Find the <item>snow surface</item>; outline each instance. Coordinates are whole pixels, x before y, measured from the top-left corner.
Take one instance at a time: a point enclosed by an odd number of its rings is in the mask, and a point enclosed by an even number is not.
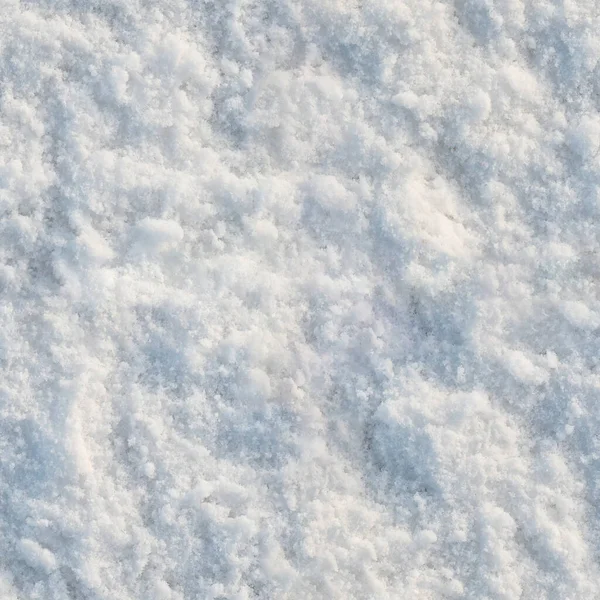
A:
[[[0,0],[0,597],[4,600],[146,600],[355,599],[598,600],[600,592],[600,5],[591,0]]]

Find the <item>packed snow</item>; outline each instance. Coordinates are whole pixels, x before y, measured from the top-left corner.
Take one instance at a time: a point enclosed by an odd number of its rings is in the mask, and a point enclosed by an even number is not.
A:
[[[600,591],[600,5],[588,0],[0,0],[0,599],[5,600],[520,600],[598,600]]]

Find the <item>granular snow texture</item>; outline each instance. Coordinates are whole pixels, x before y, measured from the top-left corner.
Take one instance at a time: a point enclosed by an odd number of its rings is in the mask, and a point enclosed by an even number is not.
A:
[[[0,599],[5,600],[321,600],[598,600],[600,584],[600,4],[589,0],[0,0]]]

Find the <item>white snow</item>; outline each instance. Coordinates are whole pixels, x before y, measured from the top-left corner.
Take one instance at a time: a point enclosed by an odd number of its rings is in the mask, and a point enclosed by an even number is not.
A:
[[[35,569],[40,568],[47,573],[54,571],[57,567],[57,562],[55,557],[51,552],[34,541],[29,539],[21,539],[18,544],[18,549],[22,557],[26,564]]]
[[[600,13],[597,0],[231,0],[0,0],[0,598],[10,600],[291,600],[352,599],[593,600],[600,598],[600,414],[597,407],[600,388]]]

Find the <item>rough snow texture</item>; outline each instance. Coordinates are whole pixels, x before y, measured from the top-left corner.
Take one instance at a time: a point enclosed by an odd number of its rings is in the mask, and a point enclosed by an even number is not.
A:
[[[0,0],[0,594],[3,600],[271,600],[352,599],[597,600],[600,596],[600,68],[600,13],[597,0],[20,0]]]

